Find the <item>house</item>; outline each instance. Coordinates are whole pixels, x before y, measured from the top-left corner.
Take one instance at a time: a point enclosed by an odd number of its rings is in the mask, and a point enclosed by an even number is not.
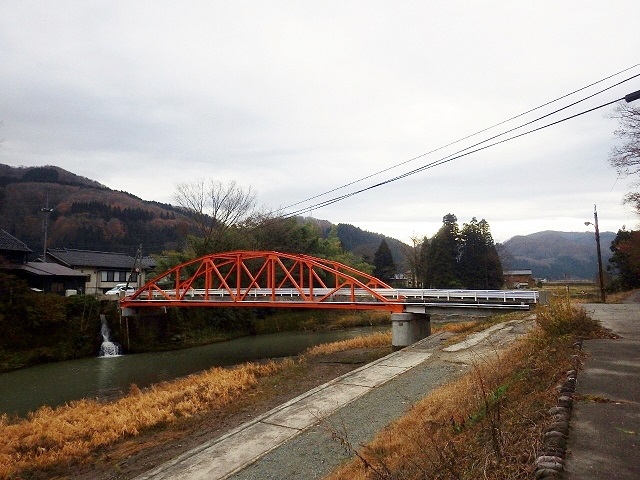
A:
[[[37,291],[41,291],[63,295],[71,295],[84,292],[87,280],[87,276],[70,268],[54,263],[44,262],[40,261],[27,262],[14,268],[12,272],[18,277],[26,280],[31,288]]]
[[[4,264],[18,265],[26,263],[29,255],[32,251],[28,246],[4,230],[0,228],[0,261]]]
[[[87,279],[85,275],[74,270],[58,264],[51,264],[40,261],[28,262],[28,255],[33,251],[22,242],[0,228],[0,269],[26,281],[33,290],[61,294],[61,295],[82,292]]]
[[[505,287],[509,289],[517,288],[531,288],[535,287],[535,280],[532,274],[532,270],[528,269],[523,269],[521,270],[512,270],[503,272],[504,283]]]
[[[136,288],[146,283],[146,273],[153,267],[147,262],[136,262],[135,258],[123,253],[104,252],[64,248],[60,249],[47,249],[47,259],[87,276],[84,292],[88,294],[101,294],[113,288],[119,283],[128,283]]]
[[[414,288],[412,280],[412,275],[410,271],[405,273],[396,273],[389,278],[385,280],[389,285],[395,288]]]

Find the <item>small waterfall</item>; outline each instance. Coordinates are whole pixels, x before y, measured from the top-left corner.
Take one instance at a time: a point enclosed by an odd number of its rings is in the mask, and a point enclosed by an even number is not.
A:
[[[101,324],[101,334],[103,338],[103,341],[101,345],[99,356],[102,357],[108,357],[119,356],[121,353],[121,347],[118,343],[110,341],[110,331],[104,314],[100,314]]]

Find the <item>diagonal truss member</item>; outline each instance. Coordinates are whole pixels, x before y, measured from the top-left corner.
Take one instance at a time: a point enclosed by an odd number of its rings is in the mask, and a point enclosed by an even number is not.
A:
[[[228,306],[298,308],[319,308],[403,311],[402,300],[393,288],[375,277],[338,262],[301,254],[290,254],[271,251],[235,251],[207,255],[177,266],[149,281],[132,295],[124,298],[120,303],[122,308],[157,307],[219,307]]]

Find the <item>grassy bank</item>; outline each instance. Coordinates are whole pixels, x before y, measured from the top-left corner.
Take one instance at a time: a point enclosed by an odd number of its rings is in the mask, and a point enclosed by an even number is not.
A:
[[[544,308],[537,315],[537,328],[525,338],[492,359],[476,363],[469,374],[436,390],[415,405],[408,414],[378,434],[372,442],[364,446],[350,445],[346,436],[336,438],[352,451],[356,459],[329,475],[327,480],[402,479],[485,479],[506,480],[533,478],[534,462],[541,447],[542,433],[551,420],[547,410],[556,403],[558,395],[557,386],[571,367],[571,355],[577,353],[574,349],[575,338],[603,335],[599,325],[588,317],[583,309],[562,300]]]
[[[335,345],[312,349],[296,360],[289,359],[261,364],[244,364],[231,369],[215,368],[171,382],[165,382],[141,391],[133,384],[128,395],[116,401],[105,403],[92,400],[80,400],[58,408],[41,407],[24,420],[13,421],[5,415],[0,417],[0,436],[4,439],[0,446],[0,478],[21,478],[33,475],[39,478],[46,478],[48,471],[58,471],[66,465],[88,461],[97,450],[154,429],[158,429],[186,418],[215,410],[224,410],[242,395],[252,395],[261,379],[277,376],[296,367],[296,362],[305,362],[308,357],[352,349],[371,348],[391,345],[390,333],[378,333],[372,335],[339,342]]]
[[[364,447],[348,445],[348,438],[338,439],[355,453],[358,459],[332,475],[331,479],[407,479],[422,478],[461,479],[492,478],[499,480],[531,477],[541,434],[549,421],[547,411],[557,397],[556,385],[570,367],[569,361],[575,336],[592,336],[598,327],[581,309],[562,301],[538,312],[538,326],[532,334],[492,360],[473,365],[472,373],[436,391],[419,402],[407,416],[385,430],[370,444]],[[160,446],[175,457],[177,443],[184,444],[186,436],[203,428],[204,419],[220,424],[220,417],[206,417],[213,412],[235,411],[241,403],[247,414],[256,415],[256,406],[262,398],[300,387],[304,391],[313,386],[300,386],[310,375],[309,365],[315,357],[335,374],[334,366],[327,366],[324,356],[346,351],[351,360],[372,361],[372,357],[357,356],[355,352],[377,351],[378,356],[390,350],[390,333],[377,334],[313,348],[297,359],[244,365],[229,369],[216,368],[178,380],[141,390],[134,386],[125,398],[107,403],[83,400],[55,409],[43,407],[22,421],[0,416],[0,433],[5,441],[0,444],[0,478],[76,478],[81,471],[85,478],[96,478],[97,469],[109,469],[152,445]],[[463,335],[481,328],[477,322],[454,323],[445,328]],[[242,414],[241,423],[251,417]]]

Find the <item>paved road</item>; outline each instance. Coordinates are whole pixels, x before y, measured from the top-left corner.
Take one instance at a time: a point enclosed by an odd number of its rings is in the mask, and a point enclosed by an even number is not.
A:
[[[276,480],[322,478],[351,455],[332,435],[336,433],[356,447],[368,441],[385,426],[405,413],[409,407],[433,389],[469,369],[471,362],[485,355],[495,355],[495,351],[526,332],[533,325],[533,319],[504,323],[469,337],[464,342],[444,348],[442,344],[452,334],[440,333],[356,370],[302,395],[225,435],[200,446],[138,477],[138,480],[190,479]]]
[[[564,477],[569,480],[640,480],[640,303],[607,305],[599,304],[585,305],[592,317],[601,321],[604,326],[612,330],[619,338],[584,341],[583,349],[588,354],[583,369],[578,374],[576,388],[577,400],[574,405],[571,421]],[[637,297],[631,300],[640,301]]]

